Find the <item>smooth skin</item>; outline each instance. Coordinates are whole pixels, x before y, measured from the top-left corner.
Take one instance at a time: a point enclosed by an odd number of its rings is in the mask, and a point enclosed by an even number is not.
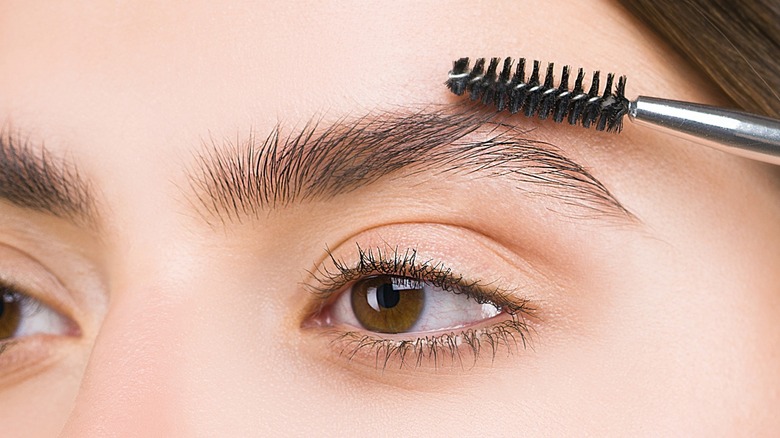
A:
[[[363,436],[374,434],[393,436],[774,435],[780,432],[780,269],[780,181],[778,170],[632,125],[617,136],[518,116],[509,119],[532,139],[552,143],[601,182],[634,218],[605,218],[527,191],[510,178],[484,178],[474,173],[404,172],[327,200],[298,203],[227,222],[209,215],[188,183],[199,156],[215,141],[245,144],[252,134],[262,141],[278,124],[288,134],[315,117],[324,123],[384,110],[415,109],[460,102],[442,86],[452,61],[462,56],[518,56],[628,75],[628,97],[643,94],[713,104],[726,101],[695,71],[613,2],[429,2],[425,3],[303,2],[77,2],[41,5],[25,0],[0,5],[0,118],[60,159],[73,164],[94,190],[99,221],[93,228],[0,201],[0,263],[29,284],[49,284],[29,293],[76,323],[78,333],[21,338],[0,357],[0,401],[3,436]],[[414,248],[463,276],[497,284],[536,307],[528,348],[483,355],[465,366],[377,367],[371,353],[347,360],[323,329],[305,324],[316,299],[307,287],[312,270],[328,264],[327,248],[344,261],[355,261],[355,246]]]

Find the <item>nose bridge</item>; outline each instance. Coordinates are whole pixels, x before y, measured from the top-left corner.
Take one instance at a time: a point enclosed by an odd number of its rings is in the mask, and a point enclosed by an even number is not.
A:
[[[182,332],[181,316],[176,310],[180,294],[167,293],[158,286],[147,284],[135,284],[113,295],[117,297],[110,305],[94,345],[73,410],[61,436],[68,437],[102,436],[180,436],[185,423],[181,414],[186,408],[180,382],[182,356],[179,339]]]
[[[288,385],[297,375],[301,365],[296,354],[298,322],[283,309],[301,308],[299,291],[284,288],[298,271],[286,267],[284,260],[263,253],[243,253],[228,245],[196,242],[167,225],[146,239],[124,240],[106,262],[109,294],[109,305],[95,340],[72,411],[60,435],[64,437],[121,436],[223,436],[227,427],[241,432],[230,436],[253,435],[293,420],[297,400],[296,385]],[[125,234],[132,237],[143,235],[134,229]]]

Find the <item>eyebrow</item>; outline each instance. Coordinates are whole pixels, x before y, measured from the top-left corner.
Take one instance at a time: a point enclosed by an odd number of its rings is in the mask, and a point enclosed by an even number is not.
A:
[[[587,169],[566,157],[560,149],[549,143],[529,138],[528,133],[501,121],[496,114],[476,110],[470,104],[455,104],[436,109],[381,111],[354,118],[343,118],[327,125],[320,119],[311,120],[302,128],[282,137],[280,124],[261,142],[252,134],[245,142],[209,139],[195,156],[196,166],[190,169],[190,184],[197,197],[197,203],[212,217],[216,217],[224,223],[257,216],[262,212],[304,202],[329,199],[371,184],[403,170],[410,170],[404,177],[427,172],[495,177],[516,181],[520,190],[553,198],[558,202],[582,208],[582,215],[615,218],[633,222],[635,218]]]
[[[94,227],[98,221],[95,206],[95,200],[91,193],[90,186],[74,166],[56,158],[42,145],[33,146],[30,141],[19,133],[6,128],[0,131],[0,199],[18,207],[44,213],[55,217],[67,219],[79,225],[88,225]]]

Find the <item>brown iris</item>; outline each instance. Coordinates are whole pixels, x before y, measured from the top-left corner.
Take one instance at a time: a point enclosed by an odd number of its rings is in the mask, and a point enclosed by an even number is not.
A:
[[[417,321],[422,311],[425,302],[424,283],[413,279],[383,275],[368,277],[353,284],[351,295],[351,303],[353,311],[359,323],[368,330],[383,333],[400,333],[408,331]]]
[[[0,286],[0,340],[11,338],[18,329],[22,314],[18,296]]]

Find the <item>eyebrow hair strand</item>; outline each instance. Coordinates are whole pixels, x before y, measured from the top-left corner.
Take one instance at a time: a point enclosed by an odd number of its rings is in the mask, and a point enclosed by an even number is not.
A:
[[[246,216],[257,216],[262,212],[309,201],[329,199],[375,182],[403,169],[413,175],[425,172],[461,174],[481,174],[518,181],[518,188],[531,193],[551,196],[566,204],[581,207],[593,214],[634,221],[633,215],[587,169],[568,158],[554,145],[526,137],[528,133],[496,120],[495,116],[459,106],[448,106],[440,109],[402,110],[369,113],[356,119],[344,117],[326,125],[321,118],[308,121],[302,128],[283,137],[278,123],[261,143],[252,135],[243,143],[230,141],[218,142],[212,138],[196,156],[196,166],[190,170],[190,184],[207,215],[218,217],[222,222],[239,221]],[[532,190],[533,185],[544,190]]]
[[[29,140],[17,132],[6,127],[0,130],[0,198],[18,207],[35,211],[70,220],[75,223],[95,225],[97,221],[95,201],[88,183],[79,173],[76,167],[54,158],[44,145],[34,147]]]

